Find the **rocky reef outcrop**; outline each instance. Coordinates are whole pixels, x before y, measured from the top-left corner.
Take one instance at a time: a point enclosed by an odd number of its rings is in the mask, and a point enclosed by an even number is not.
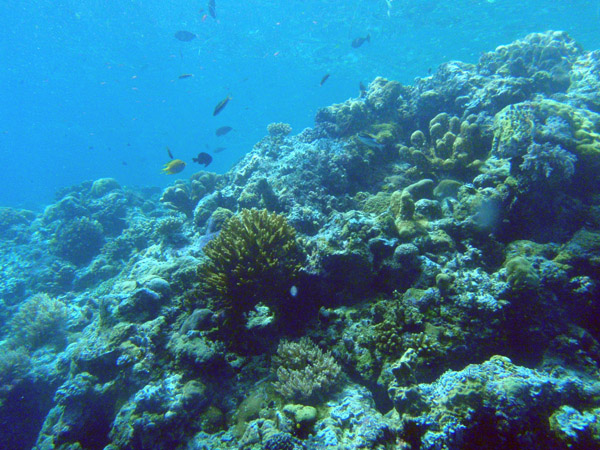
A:
[[[477,65],[451,61],[411,86],[377,77],[360,97],[318,110],[314,127],[292,136],[286,124],[272,124],[262,140],[224,176],[201,172],[160,192],[125,188],[106,178],[63,190],[43,214],[0,208],[1,286],[0,447],[47,449],[338,449],[342,448],[447,449],[479,448],[578,449],[600,448],[600,293],[600,100],[600,52],[587,52],[564,32],[536,33],[482,55]]]

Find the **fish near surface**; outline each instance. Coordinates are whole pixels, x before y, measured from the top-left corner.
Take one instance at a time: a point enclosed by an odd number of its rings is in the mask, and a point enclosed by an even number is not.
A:
[[[210,16],[214,19],[216,19],[216,9],[215,0],[209,0],[208,5],[208,9]]]
[[[183,30],[179,30],[181,31],[177,31],[174,35],[175,38],[183,42],[188,42],[196,38],[196,34]]]
[[[213,112],[213,116],[215,116],[219,114],[225,107],[231,99],[230,95],[229,97],[228,95],[227,97],[218,103],[215,107]]]
[[[225,126],[218,128],[215,132],[216,136],[223,136],[233,130],[233,128],[229,126]]]
[[[198,164],[202,164],[206,167],[212,162],[212,158],[208,153],[204,152],[200,152],[197,157],[192,159],[192,161],[198,163]]]
[[[360,37],[356,38],[352,41],[351,46],[354,48],[358,48],[362,46],[365,42],[370,42],[370,34],[369,34],[365,37]]]
[[[178,173],[184,170],[186,163],[183,161],[179,159],[174,159],[166,164],[162,170],[162,172],[169,175]]]

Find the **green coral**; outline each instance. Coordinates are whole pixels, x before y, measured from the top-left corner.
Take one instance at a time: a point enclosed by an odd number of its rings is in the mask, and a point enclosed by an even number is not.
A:
[[[379,215],[385,213],[388,209],[390,204],[390,200],[391,194],[384,192],[379,192],[374,195],[371,195],[365,192],[360,192],[355,196],[355,200],[359,202],[362,206],[362,210],[368,213]]]
[[[335,132],[340,137],[352,135],[364,128],[364,124],[368,121],[368,114],[367,109],[363,101],[353,99],[340,104],[335,104],[319,110],[315,119],[316,123],[331,123],[335,125]]]
[[[370,134],[374,137],[377,142],[384,145],[389,145],[393,144],[396,140],[399,132],[399,126],[393,123],[381,123],[379,124],[374,124],[369,130]]]
[[[217,231],[221,230],[224,224],[234,215],[232,211],[226,208],[218,207],[212,214],[209,219],[210,227],[210,231]]]
[[[539,120],[553,116],[557,116],[567,121],[571,127],[576,141],[575,147],[572,151],[577,157],[580,163],[580,168],[590,175],[595,176],[600,168],[600,115],[588,110],[576,108],[572,106],[551,100],[545,99],[537,104]]]
[[[284,308],[283,300],[289,297],[289,291],[301,267],[302,253],[298,245],[294,228],[290,226],[284,216],[264,210],[244,209],[240,214],[232,217],[225,223],[219,235],[203,248],[207,258],[197,271],[201,282],[200,290],[221,304],[232,319],[239,324],[245,314],[249,312],[261,301],[277,314]]]
[[[50,297],[46,294],[38,294],[31,297],[21,304],[18,310],[12,318],[9,324],[12,334],[11,338],[16,344],[35,349],[48,344],[55,345],[61,348],[66,342],[66,330],[68,318],[68,309],[63,301]]]
[[[423,173],[440,171],[455,173],[457,177],[478,172],[487,158],[491,142],[486,128],[479,124],[477,116],[471,114],[462,122],[458,117],[442,112],[434,117],[429,124],[428,139],[422,130],[415,130],[410,137],[411,147],[400,147],[400,157],[407,159]]]
[[[35,214],[32,212],[24,210],[19,210],[8,207],[0,207],[0,234],[2,234],[6,231],[13,227],[20,225],[24,225],[28,224],[35,218]]]
[[[537,101],[525,102],[508,106],[498,113],[494,119],[494,139],[493,148],[503,157],[516,156],[521,153],[532,143],[540,140],[559,139],[562,146],[577,157],[576,175],[581,179],[593,178],[600,169],[600,115],[589,110],[577,108],[571,105],[548,99],[544,99]],[[549,120],[558,118],[566,123],[567,129],[563,131],[564,137],[556,136],[556,132],[550,128],[550,136],[539,135],[540,131]]]
[[[415,209],[414,200],[411,194],[405,189],[402,191],[397,191],[392,194],[390,201],[390,209],[395,219],[396,230],[401,242],[408,242],[417,237],[427,234],[427,230],[426,221],[415,218]]]
[[[529,261],[529,260],[521,256],[517,256],[507,261],[505,265],[507,276],[507,280],[512,287],[517,290],[523,290],[534,289],[539,286],[539,276],[533,266]]]

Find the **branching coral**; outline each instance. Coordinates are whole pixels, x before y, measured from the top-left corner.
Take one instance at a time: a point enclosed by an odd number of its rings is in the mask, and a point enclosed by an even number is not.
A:
[[[16,344],[23,345],[34,349],[46,344],[54,344],[60,346],[65,343],[68,314],[67,306],[60,300],[52,298],[45,294],[37,294],[22,303],[10,322],[10,327],[12,331],[12,336]]]
[[[264,210],[244,209],[241,213],[228,219],[218,236],[203,248],[207,261],[199,268],[198,273],[201,280],[201,291],[221,303],[231,318],[240,319],[255,307],[258,302],[262,302],[277,313],[283,308],[282,300],[289,297],[288,293],[301,266],[302,254],[297,244],[294,228],[289,225],[284,216]]]
[[[276,373],[278,380],[274,384],[275,389],[287,399],[306,400],[328,390],[334,385],[340,374],[341,369],[329,351],[325,353],[308,338],[304,337],[297,342],[281,341],[278,346],[277,353],[273,359],[277,367]]]

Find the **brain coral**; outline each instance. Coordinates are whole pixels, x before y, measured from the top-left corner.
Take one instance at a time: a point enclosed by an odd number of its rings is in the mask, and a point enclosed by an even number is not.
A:
[[[244,314],[250,311],[261,301],[277,314],[283,309],[282,299],[289,297],[288,293],[301,266],[302,254],[297,244],[295,230],[288,223],[284,216],[264,210],[244,209],[241,213],[227,220],[218,236],[203,248],[207,261],[199,268],[198,273],[201,280],[201,291],[214,299],[224,306],[230,318],[239,324]]]

